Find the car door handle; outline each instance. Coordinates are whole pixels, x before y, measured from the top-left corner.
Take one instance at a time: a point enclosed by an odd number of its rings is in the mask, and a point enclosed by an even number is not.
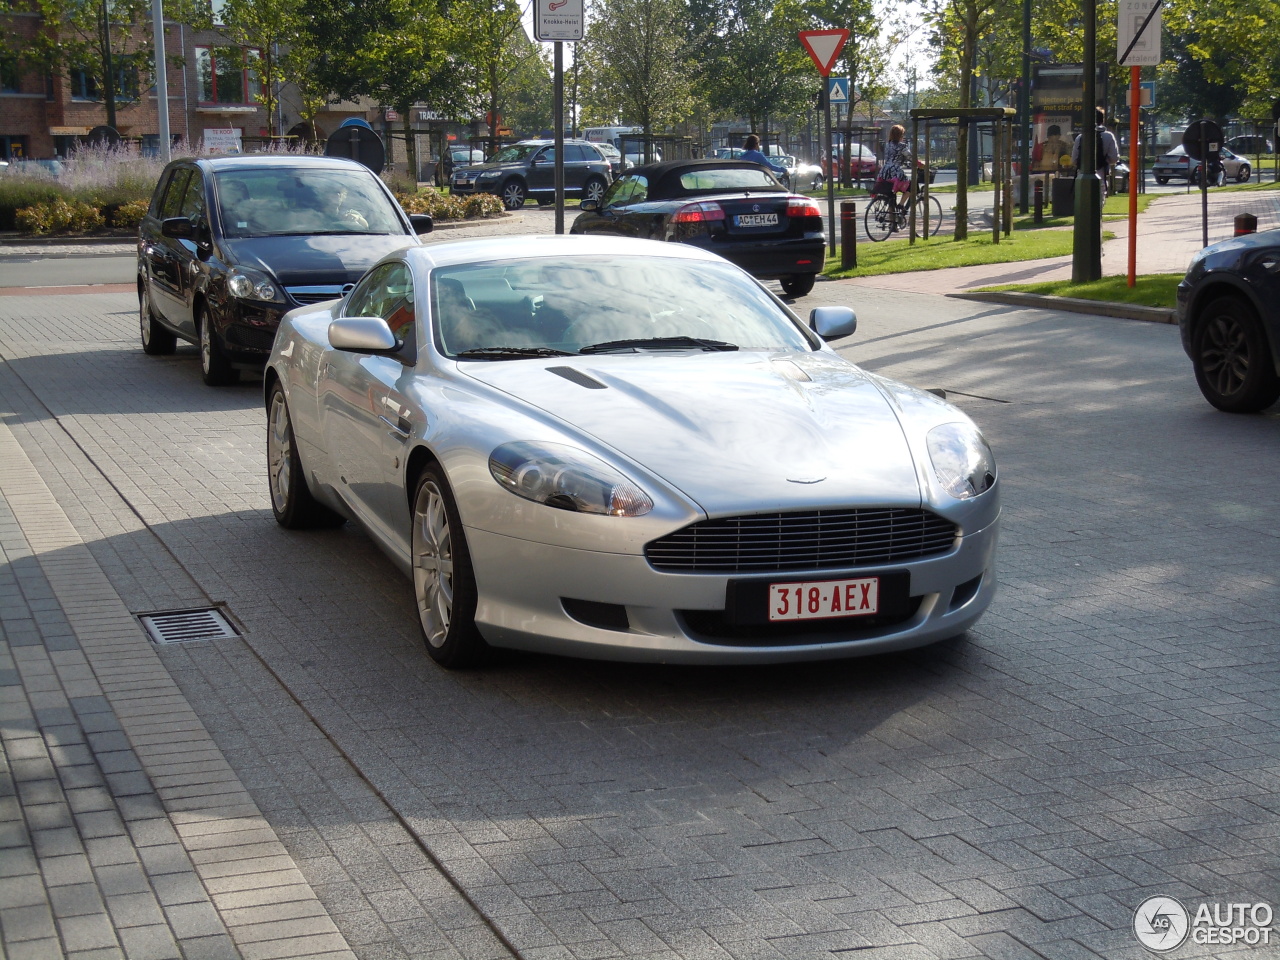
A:
[[[391,428],[390,436],[402,442],[406,441],[412,433],[412,425],[408,418],[400,416],[396,422],[385,416],[380,416],[379,419]]]

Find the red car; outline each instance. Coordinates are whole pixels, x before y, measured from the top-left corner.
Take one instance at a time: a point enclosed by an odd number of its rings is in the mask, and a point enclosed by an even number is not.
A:
[[[863,144],[854,143],[845,147],[837,147],[833,152],[834,156],[841,160],[851,179],[862,179],[873,178],[879,169],[880,163],[874,151],[869,147]],[[829,177],[834,165],[828,160],[824,160],[823,167]]]

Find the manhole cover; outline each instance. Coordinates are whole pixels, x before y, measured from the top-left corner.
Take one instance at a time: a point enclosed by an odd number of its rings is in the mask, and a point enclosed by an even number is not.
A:
[[[237,632],[218,609],[200,609],[139,616],[140,620],[153,642],[163,644],[207,640],[236,636]]]

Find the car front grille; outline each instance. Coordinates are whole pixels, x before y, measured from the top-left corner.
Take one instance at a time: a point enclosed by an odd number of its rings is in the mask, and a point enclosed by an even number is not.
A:
[[[297,302],[304,305],[308,305],[340,298],[351,288],[352,284],[330,284],[326,285],[296,286],[286,288],[289,295]]]
[[[661,572],[756,573],[867,566],[903,562],[943,553],[953,548],[958,531],[955,525],[926,510],[901,508],[862,508],[751,515],[700,521],[648,544],[645,551],[649,564]]]

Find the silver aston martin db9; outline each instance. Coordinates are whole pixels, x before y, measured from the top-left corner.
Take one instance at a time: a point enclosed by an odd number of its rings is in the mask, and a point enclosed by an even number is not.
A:
[[[410,247],[384,258],[342,299],[289,312],[280,327],[265,375],[270,490],[275,517],[285,527],[319,526],[354,518],[413,580],[421,627],[431,656],[446,667],[476,663],[494,646],[612,659],[697,663],[763,662],[843,657],[919,646],[959,634],[976,621],[993,599],[999,507],[995,459],[978,429],[965,414],[929,393],[869,374],[823,343],[853,333],[857,319],[847,307],[814,308],[807,325],[743,270],[693,246],[614,238],[519,237]]]

